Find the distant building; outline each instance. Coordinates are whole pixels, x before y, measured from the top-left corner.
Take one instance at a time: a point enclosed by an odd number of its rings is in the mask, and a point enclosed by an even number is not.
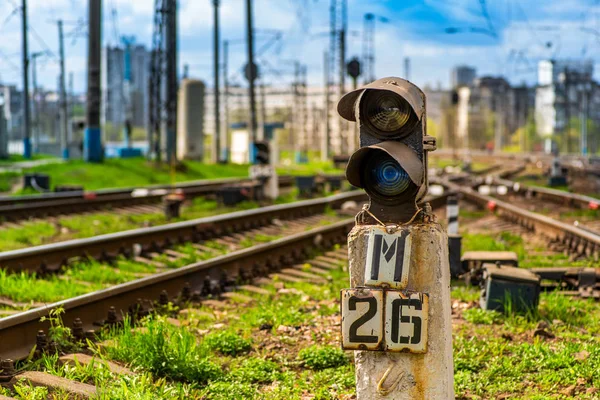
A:
[[[150,56],[150,52],[142,45],[132,45],[130,49],[131,70],[130,95],[126,96],[125,71],[125,61],[126,49],[118,46],[113,47],[107,46],[104,50],[102,72],[102,109],[101,116],[103,125],[109,124],[116,135],[121,130],[127,117],[127,99],[130,99],[132,126],[146,127],[149,113],[148,103],[149,95],[148,91]]]
[[[525,86],[514,88],[502,77],[495,77],[487,76],[476,79],[472,85],[458,87],[457,95],[457,125],[456,130],[459,141],[464,146],[481,149],[488,147],[500,149],[510,144],[511,139],[518,129],[526,125],[533,106],[532,90]]]
[[[15,85],[0,85],[0,96],[2,96],[4,100],[4,117],[6,121],[6,129],[8,133],[8,137],[13,140],[22,138],[22,130],[23,110],[22,112],[23,102],[22,91],[18,90]]]
[[[600,121],[600,91],[597,83],[592,80],[594,65],[592,60],[543,60],[538,63],[538,83],[535,96],[535,116],[538,135],[545,140],[545,152],[550,152],[557,146],[566,152],[575,152],[579,150],[579,123],[582,111],[583,96],[587,96],[589,113],[587,118],[597,125]],[[595,132],[588,132],[589,138],[588,143],[593,149],[597,148]],[[567,141],[567,128],[571,126],[569,139]]]
[[[457,66],[452,69],[451,74],[451,84],[454,89],[461,86],[471,86],[474,82],[477,76],[475,68],[468,66]]]

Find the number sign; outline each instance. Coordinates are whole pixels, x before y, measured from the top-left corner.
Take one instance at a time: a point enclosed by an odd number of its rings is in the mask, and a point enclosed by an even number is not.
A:
[[[384,227],[374,227],[369,234],[365,272],[365,284],[375,286],[388,286],[392,288],[403,289],[407,286],[411,252],[411,236],[408,230],[401,230],[396,233],[388,234]]]
[[[428,297],[426,294],[414,293],[408,296],[398,291],[387,291],[386,294],[385,304],[387,317],[385,321],[385,349],[389,351],[400,351],[407,349],[412,352],[419,353],[426,353],[427,333]]]
[[[394,352],[406,350],[415,353],[425,353],[427,344],[428,300],[427,294],[415,293],[408,295],[396,290],[358,288],[342,290],[342,348],[350,350],[382,350]]]
[[[342,318],[343,340],[342,347],[346,349],[363,350],[375,350],[380,348],[383,335],[383,316],[382,312],[383,304],[383,292],[379,290],[361,289],[350,289],[342,290]]]

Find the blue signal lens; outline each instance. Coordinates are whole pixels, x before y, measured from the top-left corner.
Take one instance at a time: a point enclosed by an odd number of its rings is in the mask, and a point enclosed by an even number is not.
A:
[[[372,190],[383,196],[396,196],[401,194],[406,191],[409,187],[411,180],[407,172],[401,167],[399,163],[388,154],[381,152],[377,152],[366,161],[366,175],[367,181]]]

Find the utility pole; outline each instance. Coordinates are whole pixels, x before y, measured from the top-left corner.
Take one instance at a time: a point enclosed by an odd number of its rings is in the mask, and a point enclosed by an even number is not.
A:
[[[27,12],[27,0],[22,0],[22,44],[23,90],[23,154],[26,159],[31,158],[31,119],[30,112],[29,89],[29,64],[28,39],[27,35],[28,29],[27,25],[28,21]]]
[[[405,57],[404,60],[404,75],[405,79],[410,81],[410,59],[409,57]]]
[[[219,76],[219,51],[220,47],[219,30],[219,10],[220,0],[213,0],[214,12],[214,113],[215,125],[213,149],[212,154],[213,161],[217,163],[221,162],[221,151],[220,138],[221,134],[220,123],[220,108],[219,97],[220,93]]]
[[[171,164],[176,161],[177,139],[177,101],[178,89],[177,46],[177,0],[167,0],[165,43],[166,41],[166,92],[167,100],[166,104],[167,116],[166,120],[167,156],[167,163]]]
[[[339,61],[339,95],[342,96],[345,92],[345,84],[346,62],[345,63],[346,55],[346,42],[347,20],[347,0],[341,0],[341,28],[339,34],[339,45],[340,53],[338,63]]]
[[[224,163],[228,163],[229,161],[228,139],[229,133],[229,90],[228,67],[229,41],[225,40],[223,43],[223,69],[224,91],[224,124],[225,126],[222,144],[222,153],[221,157]]]
[[[267,117],[266,108],[266,92],[264,79],[261,78],[260,86],[260,99],[261,107],[260,105],[261,115],[261,125],[257,132],[258,134],[257,140],[262,141],[266,140],[266,126],[267,120],[266,122]]]
[[[339,93],[338,91],[339,98],[345,94],[346,56],[346,42],[347,20],[347,0],[341,0],[340,9],[341,24],[339,34],[339,58],[338,62],[339,74]],[[347,154],[349,150],[350,146],[347,127],[348,124],[342,118],[338,118],[339,129],[340,131],[339,135],[341,140],[340,147],[341,154]]]
[[[324,107],[325,127],[323,136],[321,139],[321,161],[328,161],[329,155],[329,149],[330,145],[329,141],[330,135],[330,116],[329,112],[330,104],[330,92],[329,85],[330,87],[329,62],[329,54],[326,50],[324,53],[324,80],[325,96]]]
[[[502,151],[503,139],[503,133],[504,111],[503,109],[504,105],[504,99],[505,91],[503,86],[502,92],[497,97],[497,102],[495,117],[495,137],[494,152],[498,153]]]
[[[136,37],[132,36],[123,36],[121,40],[124,47],[124,53],[123,84],[119,86],[122,91],[122,99],[124,100],[125,122],[123,131],[124,135],[125,148],[131,149],[131,144],[133,116],[132,78],[132,45]]]
[[[68,137],[69,141],[74,141],[73,122],[72,124],[73,119],[74,89],[74,76],[73,72],[70,72],[69,75],[67,98],[68,108]]]
[[[34,119],[33,128],[33,132],[34,140],[33,149],[34,153],[39,153],[40,139],[40,121],[39,116],[40,112],[37,101],[38,96],[37,75],[37,58],[46,54],[43,52],[37,52],[32,54],[31,53],[32,69],[33,98],[32,104],[32,108]]]
[[[292,148],[292,160],[297,163],[299,160],[299,150],[300,134],[299,123],[300,119],[299,98],[299,90],[300,68],[300,61],[294,61],[294,80],[292,84],[292,90],[293,98],[291,111],[292,117],[292,128],[289,134],[289,143]]]
[[[371,13],[366,13],[364,16],[363,41],[363,58],[362,62],[365,73],[364,74],[364,82],[368,83],[374,80],[374,47],[375,25],[375,15]]]
[[[587,124],[589,109],[588,103],[589,101],[589,89],[590,84],[587,80],[581,85],[582,89],[581,94],[582,98],[581,107],[580,114],[581,112],[580,120],[581,118],[580,147],[580,151],[582,156],[586,157],[588,152],[587,137]]]
[[[570,135],[570,120],[571,116],[570,109],[570,100],[571,74],[568,68],[565,68],[564,73],[565,95],[565,117],[566,121],[565,126],[566,153],[570,154],[571,150]]]
[[[306,162],[308,162],[309,137],[308,128],[308,120],[307,83],[307,70],[308,66],[304,65],[301,71],[301,90],[302,88],[301,97],[302,125],[302,135],[304,139],[303,147],[301,150],[305,158]]]
[[[61,138],[61,150],[63,159],[69,159],[68,136],[68,124],[67,99],[65,79],[66,79],[65,72],[64,36],[63,33],[63,21],[59,19],[57,22],[58,27],[59,41],[60,71],[60,104]]]
[[[363,60],[362,60],[364,71],[364,84],[374,81],[376,79],[375,74],[375,27],[376,21],[387,23],[390,21],[386,17],[378,16],[372,13],[367,13],[364,15],[363,38]]]
[[[86,121],[86,129],[84,135],[84,160],[91,162],[101,162],[103,158],[103,152],[101,136],[100,118],[101,98],[101,72],[102,18],[102,0],[89,0],[88,21],[89,26],[88,31],[88,83]]]
[[[248,59],[247,66],[247,76],[249,83],[249,96],[250,136],[249,140],[250,146],[250,162],[254,164],[255,152],[254,145],[257,135],[257,125],[256,104],[255,87],[256,71],[254,62],[253,41],[253,27],[252,4],[252,0],[246,0],[247,24],[247,55]]]

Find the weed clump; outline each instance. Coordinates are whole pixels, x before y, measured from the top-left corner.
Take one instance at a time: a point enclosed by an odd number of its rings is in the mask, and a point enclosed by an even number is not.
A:
[[[224,331],[222,332],[218,332],[205,336],[204,342],[209,349],[215,351],[219,352],[224,355],[235,356],[246,352],[251,349],[251,342],[232,331]]]
[[[347,363],[348,359],[342,350],[331,346],[320,346],[314,345],[299,351],[298,358],[303,361],[305,365],[314,370],[319,370],[341,366]]]
[[[219,400],[242,399],[252,399],[256,398],[257,392],[257,388],[254,384],[226,381],[217,381],[209,384],[203,392],[201,398],[208,400]]]
[[[163,318],[156,317],[148,319],[144,330],[132,331],[130,322],[126,319],[124,329],[118,334],[113,337],[114,345],[103,348],[109,357],[126,362],[135,367],[141,368],[154,374],[177,381],[204,383],[219,378],[222,374],[221,368],[216,364],[208,359],[209,354],[197,341],[193,333],[182,327],[177,327],[170,324]]]
[[[235,369],[231,372],[231,375],[236,381],[252,383],[260,383],[262,384],[269,383],[276,379],[279,369],[278,365],[275,362],[253,357],[247,359],[242,362],[239,368]]]

